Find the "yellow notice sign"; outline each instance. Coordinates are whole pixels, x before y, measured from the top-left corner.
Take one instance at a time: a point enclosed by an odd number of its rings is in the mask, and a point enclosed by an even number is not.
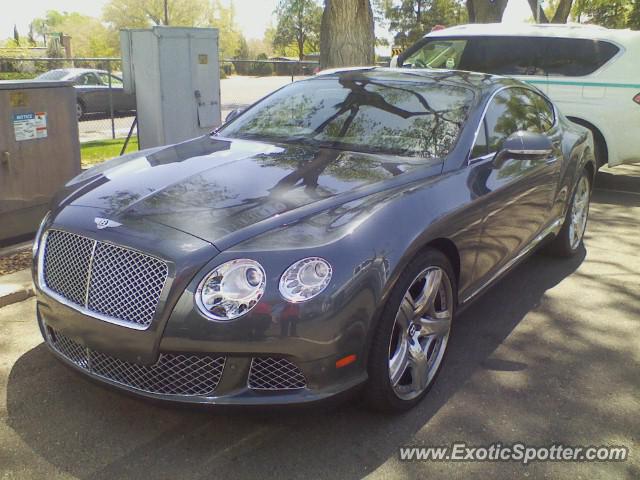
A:
[[[9,93],[9,99],[11,107],[27,107],[27,96],[26,92],[15,91]]]

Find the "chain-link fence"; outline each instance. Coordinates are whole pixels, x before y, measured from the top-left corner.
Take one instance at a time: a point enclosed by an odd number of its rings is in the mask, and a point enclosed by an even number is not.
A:
[[[135,95],[124,93],[121,72],[121,60],[117,58],[12,58],[0,57],[0,80],[12,79],[65,80],[74,82],[77,96],[76,110],[83,165],[87,166],[118,155],[123,149],[125,139],[131,132],[131,139],[127,146],[129,150],[137,148],[137,133],[134,122],[136,106]]]
[[[118,155],[125,149],[129,151],[137,149],[136,106],[135,94],[128,94],[124,91],[121,72],[122,67],[120,58],[40,58],[0,57],[0,80],[38,79],[45,80],[68,80],[74,82],[77,95],[77,114],[79,122],[79,135],[83,165],[87,166]],[[258,60],[229,59],[220,61],[221,85],[221,107],[223,120],[232,109],[246,107],[276,89],[292,81],[312,75],[318,70],[318,62],[282,59]]]
[[[244,76],[264,77],[267,76],[289,76],[293,82],[296,77],[314,75],[319,69],[319,62],[315,61],[294,60],[280,59],[259,59],[255,60],[239,59],[227,59],[221,61],[221,73],[223,78],[234,74]]]

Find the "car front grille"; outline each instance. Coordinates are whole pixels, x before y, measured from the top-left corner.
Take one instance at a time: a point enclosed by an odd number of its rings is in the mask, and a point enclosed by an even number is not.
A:
[[[49,230],[47,234],[45,244],[42,277],[46,288],[77,306],[106,317],[130,324],[138,328],[145,328],[150,325],[156,311],[160,296],[168,275],[168,268],[166,263],[156,258],[130,249],[91,239],[59,230]]]
[[[140,365],[124,361],[103,353],[91,350],[49,327],[47,327],[47,341],[55,351],[82,369],[99,377],[145,392],[155,394],[193,396],[209,396],[213,394],[221,378],[226,357],[177,353],[162,353],[154,365]]]
[[[274,358],[270,357],[262,358],[252,358],[252,361],[248,381],[249,388],[256,390],[286,390],[301,389],[306,387],[306,378],[300,369],[294,364],[288,360],[280,358]]]

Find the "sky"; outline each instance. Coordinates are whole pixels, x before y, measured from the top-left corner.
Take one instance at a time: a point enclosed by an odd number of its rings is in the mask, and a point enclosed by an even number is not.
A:
[[[15,1],[3,0],[4,5],[0,17],[0,38],[8,38],[13,36],[13,27],[15,23],[21,35],[27,35],[29,22],[34,18],[45,16],[45,12],[52,9],[60,11],[75,12],[100,18],[104,6],[107,0],[23,0]],[[279,0],[233,0],[236,13],[236,22],[246,38],[262,38],[265,30],[273,21],[273,12]],[[510,0],[503,21],[515,22],[524,21],[532,15],[526,0]],[[229,4],[232,0],[223,0],[223,3]]]

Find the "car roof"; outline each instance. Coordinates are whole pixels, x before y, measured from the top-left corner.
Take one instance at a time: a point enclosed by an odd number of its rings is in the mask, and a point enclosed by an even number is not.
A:
[[[59,68],[61,69],[56,69],[51,71],[61,71],[65,72],[69,75],[73,75],[71,74],[77,75],[90,72],[99,73],[106,73],[106,71],[97,69],[81,68]]]
[[[417,69],[374,67],[352,67],[350,68],[339,68],[321,71],[315,76],[310,78],[335,77],[349,79],[350,77],[357,78],[369,78],[383,81],[398,82],[434,81],[479,91],[484,94],[492,92],[506,85],[521,85],[531,88],[528,84],[509,77],[475,72],[441,69]]]
[[[458,36],[512,36],[573,38],[599,40],[611,40],[623,43],[640,41],[640,32],[627,29],[609,29],[595,25],[573,24],[539,24],[517,23],[494,23],[492,24],[470,24],[451,27],[429,33],[423,38]]]

